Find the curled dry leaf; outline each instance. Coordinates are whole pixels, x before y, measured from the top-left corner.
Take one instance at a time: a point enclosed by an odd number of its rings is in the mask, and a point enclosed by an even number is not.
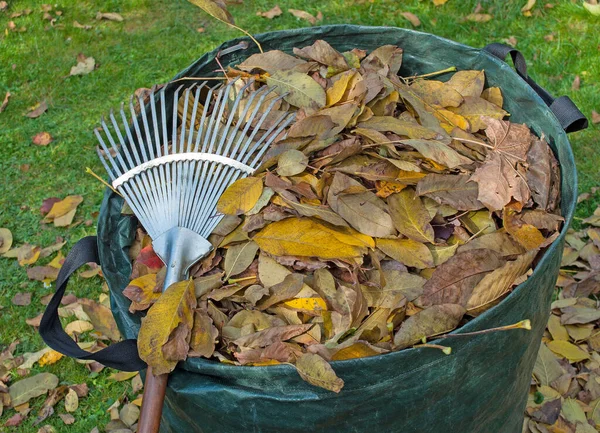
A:
[[[1,113],[5,110],[8,105],[9,101],[10,96],[11,98],[11,93],[7,91],[3,100],[2,104],[0,104],[0,113]]]
[[[0,254],[4,254],[8,251],[9,251],[12,245],[13,239],[12,234],[10,230],[6,228],[0,228]]]
[[[32,140],[33,144],[40,146],[46,146],[52,142],[53,140],[52,136],[47,132],[41,132],[32,137]]]
[[[294,17],[307,21],[312,25],[315,25],[320,19],[307,12],[302,10],[292,9],[288,9],[288,12],[292,14]]]
[[[30,110],[26,115],[27,117],[32,118],[37,118],[47,111],[48,110],[48,106],[45,100],[41,102],[30,108]]]
[[[112,21],[121,22],[125,19],[118,13],[112,12],[104,12],[104,13],[99,11],[96,15],[96,20],[107,20]]]
[[[257,16],[261,16],[270,19],[272,19],[279,16],[283,13],[279,5],[275,5],[272,9],[269,10],[264,12],[260,12],[260,11],[256,13]]]

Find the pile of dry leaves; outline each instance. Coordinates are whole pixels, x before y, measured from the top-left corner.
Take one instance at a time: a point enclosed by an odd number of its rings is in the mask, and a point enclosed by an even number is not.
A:
[[[220,198],[217,211],[227,215],[211,235],[214,252],[191,270],[192,279],[171,286],[161,295],[164,266],[152,251],[151,240],[141,230],[131,253],[135,261],[131,284],[124,290],[134,312],[149,309],[138,339],[141,356],[159,373],[171,371],[177,362],[189,356],[213,357],[227,363],[247,365],[294,364],[305,381],[338,392],[344,385],[329,365],[329,361],[377,355],[423,343],[431,337],[449,332],[499,302],[514,286],[526,279],[537,255],[557,237],[561,224],[558,164],[545,140],[532,134],[527,126],[506,121],[501,88],[486,88],[484,71],[440,71],[446,82],[434,80],[437,73],[414,77],[398,77],[404,51],[388,44],[369,53],[356,49],[342,54],[321,39],[310,46],[294,50],[295,57],[277,50],[253,55],[226,73],[227,78],[239,77],[234,92],[253,79],[249,94],[264,85],[276,87],[271,97],[286,94],[269,115],[275,117],[288,110],[296,111],[296,120],[266,154],[263,166],[254,176],[237,181]]]
[[[584,220],[585,228],[578,232],[572,230],[567,234],[561,269],[557,283],[557,296],[552,305],[552,311],[534,369],[534,380],[531,387],[523,432],[542,433],[550,432],[563,433],[594,433],[600,425],[600,332],[599,326],[600,312],[597,295],[600,290],[600,206],[592,216]]]

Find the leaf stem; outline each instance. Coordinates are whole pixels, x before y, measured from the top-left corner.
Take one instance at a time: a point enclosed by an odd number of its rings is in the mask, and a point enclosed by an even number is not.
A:
[[[94,172],[91,168],[87,167],[86,168],[85,172],[91,175],[107,187],[111,189],[114,192],[123,198],[122,194],[119,193],[113,186],[108,183]]]
[[[423,343],[425,344],[414,345],[413,348],[432,348],[441,350],[444,354],[449,355],[450,355],[452,350],[451,347],[444,346],[435,344],[431,344]]]
[[[526,319],[510,325],[509,325],[472,332],[468,333],[456,334],[447,334],[434,337],[437,338],[450,338],[459,337],[472,336],[490,333],[500,331],[510,330],[517,329],[522,329],[531,330],[531,323],[529,319]]]
[[[441,70],[425,74],[415,76],[406,78],[413,80],[421,78],[426,78],[451,72],[456,72],[457,70],[456,66],[451,66],[451,67]]]

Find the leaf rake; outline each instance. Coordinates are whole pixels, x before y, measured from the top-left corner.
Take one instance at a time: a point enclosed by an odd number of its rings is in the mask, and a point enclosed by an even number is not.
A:
[[[101,120],[102,132],[94,131],[100,144],[97,150],[101,161],[109,175],[113,188],[121,194],[153,241],[153,249],[167,266],[164,288],[187,278],[190,267],[214,249],[207,238],[223,216],[216,212],[216,202],[231,182],[254,173],[267,149],[294,119],[294,113],[283,113],[263,126],[274,106],[285,95],[274,97],[271,93],[275,88],[264,86],[255,91],[249,91],[252,81],[239,88],[234,80],[225,85],[209,87],[204,83],[178,87],[171,95],[166,93],[167,86],[150,94],[147,106],[139,97],[140,114],[136,113],[132,98],[129,103],[130,120],[123,105],[120,110],[121,126],[112,111],[109,116],[109,121]],[[158,432],[168,374],[154,376],[150,366],[147,371],[144,396],[138,431],[142,433]],[[170,104],[172,104],[171,132],[168,131]]]

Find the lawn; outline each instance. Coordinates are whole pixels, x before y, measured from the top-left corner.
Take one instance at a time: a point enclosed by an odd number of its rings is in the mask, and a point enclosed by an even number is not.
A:
[[[103,186],[85,171],[86,166],[102,175],[103,169],[95,154],[95,140],[91,132],[102,116],[128,98],[136,89],[167,81],[203,54],[226,40],[239,36],[238,32],[214,20],[187,1],[162,2],[146,0],[115,1],[86,1],[62,0],[50,12],[55,22],[43,19],[42,5],[31,1],[8,1],[8,8],[0,14],[0,46],[0,105],[7,90],[12,95],[6,108],[0,115],[0,164],[2,176],[2,193],[0,197],[0,226],[12,230],[15,246],[28,243],[44,247],[54,243],[57,236],[65,238],[64,255],[80,237],[95,234],[95,218],[103,195]],[[412,12],[422,21],[417,30],[436,34],[478,48],[492,42],[511,40],[528,60],[529,73],[555,96],[568,95],[589,118],[593,110],[600,111],[600,45],[596,36],[600,17],[594,17],[577,2],[554,0],[552,9],[538,2],[529,18],[520,11],[526,1],[482,0],[483,12],[494,16],[489,22],[479,23],[464,20],[477,6],[477,0],[452,0],[437,8],[430,0],[372,1],[247,0],[228,4],[238,26],[254,33],[309,26],[308,22],[296,18],[286,11],[291,8],[324,14],[321,24],[345,23],[414,28],[399,12]],[[87,432],[97,426],[101,429],[111,420],[107,408],[124,394],[134,399],[129,381],[119,382],[108,379],[110,368],[94,375],[71,359],[64,358],[53,365],[33,368],[30,374],[46,371],[55,373],[65,385],[87,382],[91,391],[73,414],[77,421],[68,427],[55,415],[34,428],[33,421],[44,400],[41,396],[31,401],[32,413],[19,427],[4,427],[5,421],[15,413],[6,408],[0,418],[0,432],[31,432],[48,423],[60,432]],[[28,279],[25,270],[13,259],[0,258],[0,350],[15,340],[20,340],[15,355],[40,350],[44,346],[36,330],[24,321],[42,312],[41,298],[55,289]],[[590,124],[589,129],[570,135],[579,173],[580,193],[600,185],[599,125]],[[70,228],[58,228],[41,223],[40,207],[44,199],[55,196],[61,198],[75,193],[84,197],[74,220],[93,221]],[[87,279],[76,277],[68,288],[79,297],[97,299],[102,292],[102,280],[98,277]],[[68,76],[79,53],[93,57],[98,67],[88,75]],[[36,119],[24,117],[31,107],[44,100],[48,103],[48,111]],[[17,292],[32,292],[32,300],[29,306],[14,306],[11,301]],[[285,13],[272,20],[257,16],[256,12],[271,9],[277,3]],[[54,139],[48,146],[35,146],[31,137],[45,130]],[[578,218],[590,214],[600,201],[597,197],[582,204],[577,211]],[[95,19],[98,11],[119,13],[125,19],[121,22]],[[32,13],[12,18],[11,14],[30,8]],[[75,28],[74,22],[91,25],[91,29]],[[54,410],[64,414],[64,406],[60,402]],[[580,81],[579,88],[572,85],[577,75]],[[14,368],[10,373],[16,380],[19,374]],[[46,264],[51,256],[36,264]]]

